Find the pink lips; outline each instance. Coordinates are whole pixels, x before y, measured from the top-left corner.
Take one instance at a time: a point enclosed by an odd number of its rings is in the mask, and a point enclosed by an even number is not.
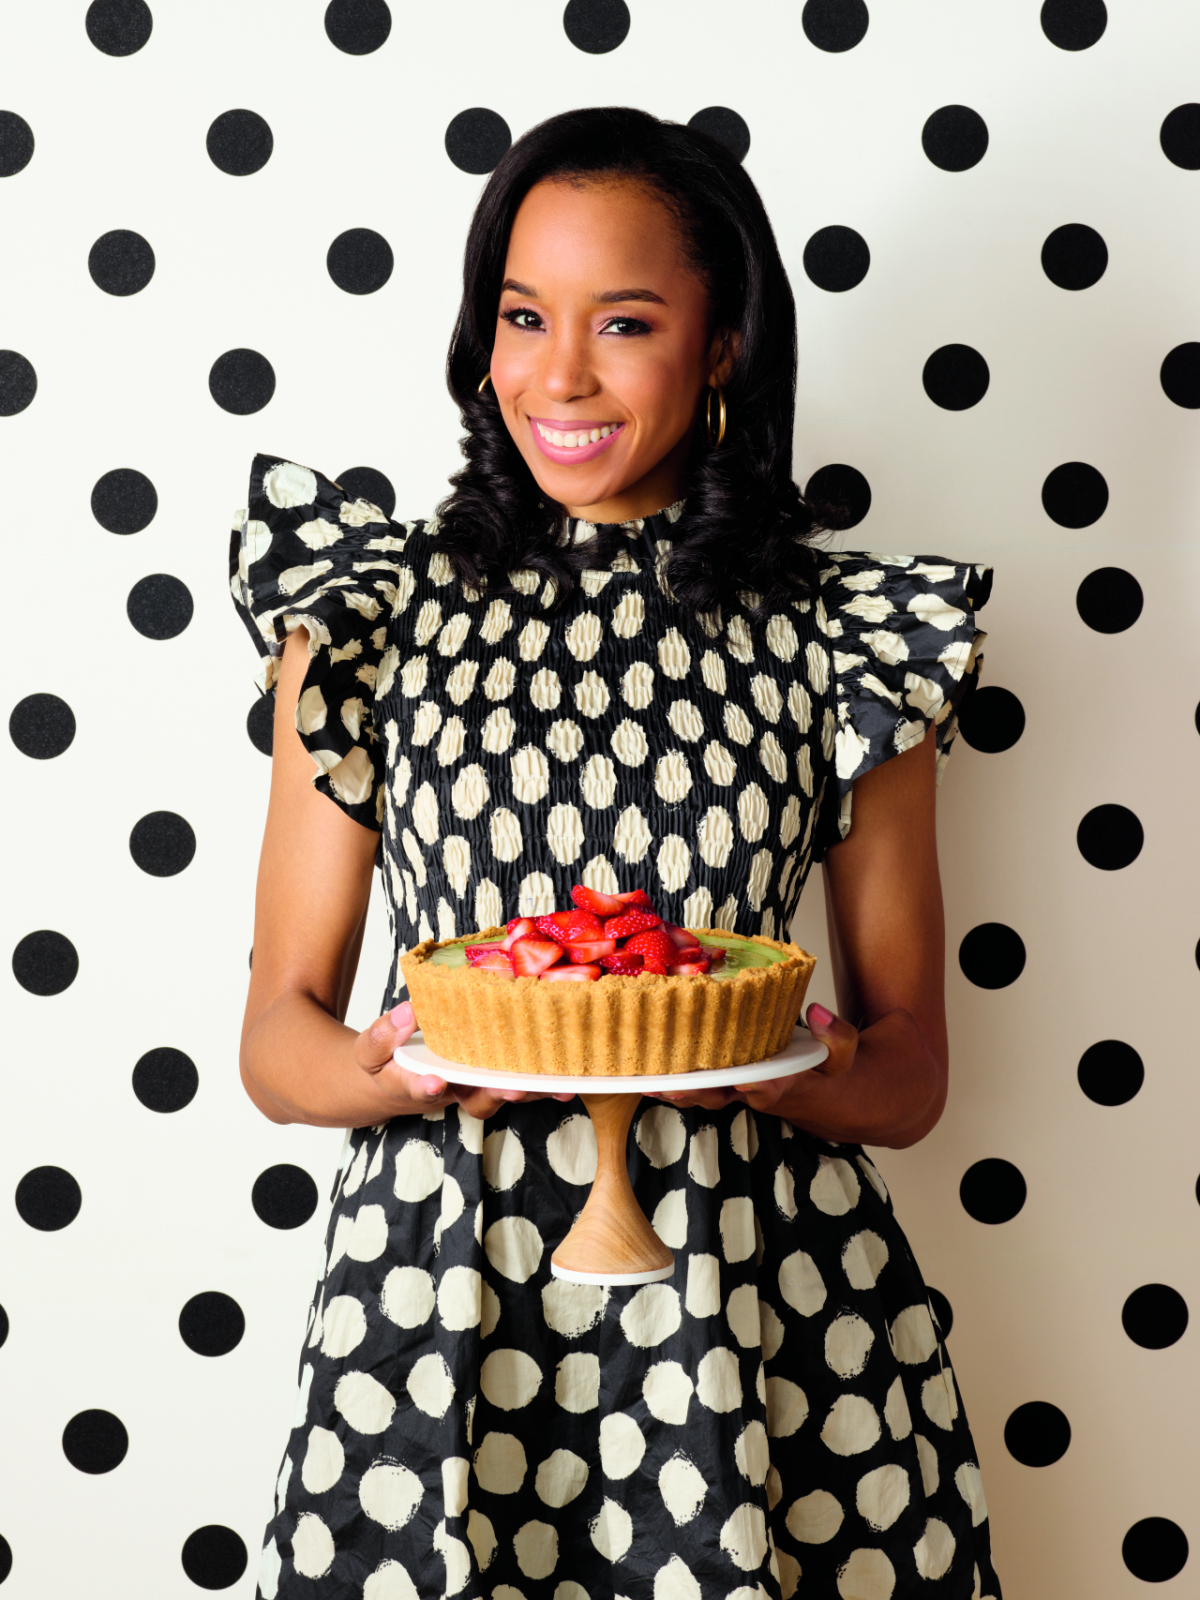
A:
[[[593,429],[608,424],[598,421],[574,421],[563,423],[560,419],[536,418],[529,417],[529,422],[533,438],[540,451],[549,459],[557,463],[569,465],[590,461],[622,435],[625,425],[620,423],[608,437],[583,445],[573,447],[557,446],[541,436],[537,424],[561,432],[589,432]]]

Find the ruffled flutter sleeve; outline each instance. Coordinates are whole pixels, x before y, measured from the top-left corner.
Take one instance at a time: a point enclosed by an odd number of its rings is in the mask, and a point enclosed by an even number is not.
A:
[[[822,848],[836,843],[850,832],[853,782],[864,773],[917,744],[933,729],[938,751],[937,775],[939,783],[957,730],[957,709],[980,675],[985,634],[976,627],[975,614],[989,599],[992,568],[938,557],[841,553],[830,555],[822,572],[817,620],[830,648],[835,689],[834,792],[827,792],[822,809]]]
[[[387,672],[388,625],[412,592],[414,576],[403,560],[404,546],[416,525],[395,525],[380,509],[362,498],[350,499],[337,484],[310,468],[261,453],[252,464],[247,507],[235,513],[230,552],[230,579],[233,598],[263,660],[257,680],[264,693],[272,693],[287,636],[301,625],[307,630],[310,661],[296,710],[296,729],[316,764],[313,784],[357,822],[373,830],[382,829],[384,760],[373,722],[375,686],[381,667]]]

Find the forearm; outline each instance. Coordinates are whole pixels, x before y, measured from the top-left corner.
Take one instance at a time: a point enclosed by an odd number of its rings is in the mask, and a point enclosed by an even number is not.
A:
[[[259,1110],[273,1122],[335,1127],[359,1127],[381,1123],[394,1116],[426,1111],[429,1102],[419,1103],[396,1091],[387,1074],[365,1070],[355,1057],[356,1032],[331,1015],[307,994],[286,991],[244,1026],[241,1049],[241,1075],[247,1093]]]
[[[945,1104],[947,1074],[943,1057],[929,1044],[908,1012],[896,1009],[860,1031],[851,1068],[836,1076],[824,1075],[819,1069],[799,1075],[771,1109],[797,1126],[828,1140],[903,1148],[916,1143],[936,1125]]]

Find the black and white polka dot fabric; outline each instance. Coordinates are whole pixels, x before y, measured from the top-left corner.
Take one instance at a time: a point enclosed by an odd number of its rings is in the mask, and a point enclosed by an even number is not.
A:
[[[426,1600],[787,1600],[796,1593],[847,1600],[999,1600],[976,1454],[925,1288],[877,1171],[858,1146],[827,1144],[744,1108],[715,1113],[646,1103],[634,1124],[629,1166],[639,1201],[677,1257],[670,1282],[608,1291],[553,1280],[548,1259],[582,1204],[595,1167],[595,1137],[579,1105],[544,1101],[511,1107],[483,1124],[455,1109],[349,1133],[300,1372],[299,1400],[260,1567],[261,1600]],[[307,627],[311,660],[296,716],[322,792],[381,838],[380,859],[397,955],[423,937],[445,938],[566,904],[574,881],[609,891],[644,886],[672,921],[784,936],[812,862],[850,829],[853,779],[934,731],[944,760],[963,693],[980,668],[974,612],[988,598],[990,571],[930,557],[837,554],[822,558],[821,593],[751,628],[746,595],[702,623],[685,616],[663,589],[662,566],[684,507],[624,526],[629,543],[554,613],[531,575],[518,575],[519,599],[464,599],[437,544],[436,523],[395,524],[312,469],[259,455],[231,546],[232,593],[265,659],[268,690],[289,630]],[[383,1005],[403,996],[394,964]]]

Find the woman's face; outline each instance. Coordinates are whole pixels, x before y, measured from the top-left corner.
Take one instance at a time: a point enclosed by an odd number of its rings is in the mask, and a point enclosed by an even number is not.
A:
[[[684,257],[677,222],[652,189],[629,180],[573,183],[559,180],[540,183],[529,192],[516,215],[510,238],[490,372],[503,418],[538,484],[549,497],[591,521],[621,521],[650,514],[678,499],[697,408],[706,385],[723,380],[730,361],[719,359],[724,341],[709,334],[706,289]]]

